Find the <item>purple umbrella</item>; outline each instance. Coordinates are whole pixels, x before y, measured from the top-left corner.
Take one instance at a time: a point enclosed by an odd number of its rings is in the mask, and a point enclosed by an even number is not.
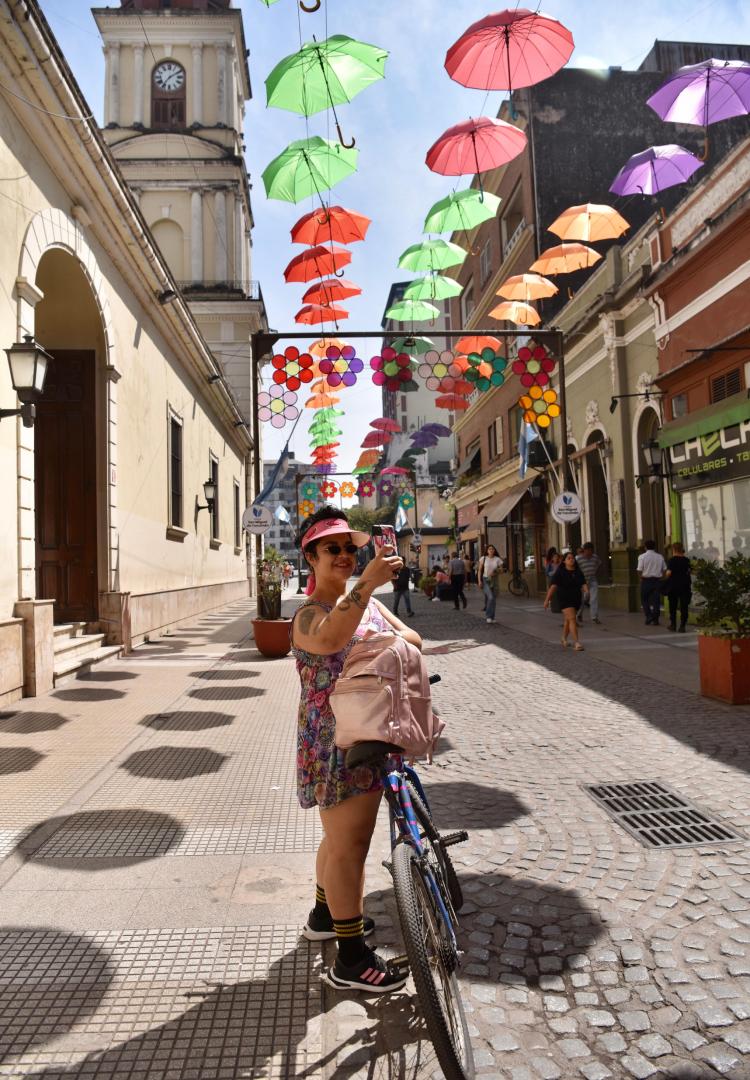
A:
[[[438,437],[425,432],[417,432],[410,437],[414,447],[418,447],[424,449],[438,445]]]
[[[666,188],[687,181],[703,163],[697,157],[681,146],[674,144],[649,147],[643,152],[632,155],[616,176],[609,190],[619,195],[630,195],[634,194],[653,195]]]
[[[444,425],[437,423],[428,423],[423,425],[421,430],[441,437],[449,436],[452,433],[450,428]]]
[[[697,64],[680,67],[646,102],[663,120],[706,127],[714,122],[750,113],[750,63],[733,60],[708,59]]]

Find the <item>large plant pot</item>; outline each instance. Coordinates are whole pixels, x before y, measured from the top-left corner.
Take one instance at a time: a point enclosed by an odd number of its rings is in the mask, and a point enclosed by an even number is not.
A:
[[[252,623],[255,642],[258,651],[267,658],[278,658],[285,657],[291,650],[290,632],[291,619],[253,619]]]
[[[431,586],[423,586],[422,590],[426,596],[431,599],[433,597],[435,590],[435,585]]]
[[[733,704],[750,704],[750,638],[715,637],[699,635],[698,641],[701,693],[705,696],[718,699]]]

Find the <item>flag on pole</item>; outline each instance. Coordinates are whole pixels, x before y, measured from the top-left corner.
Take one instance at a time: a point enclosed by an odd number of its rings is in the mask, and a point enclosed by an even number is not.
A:
[[[279,522],[287,524],[290,524],[291,521],[289,513],[283,505],[279,504],[276,508],[274,515],[275,519]]]
[[[431,500],[429,506],[422,518],[422,526],[427,527],[433,527],[433,504]]]
[[[534,425],[521,421],[518,446],[519,454],[519,476],[524,479],[528,466],[529,444],[540,436]]]
[[[397,533],[404,529],[408,526],[408,521],[407,516],[402,506],[399,503],[397,510],[395,522],[395,528]]]

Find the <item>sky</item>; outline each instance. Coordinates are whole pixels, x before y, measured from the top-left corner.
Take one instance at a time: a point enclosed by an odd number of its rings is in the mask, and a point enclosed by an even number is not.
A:
[[[374,219],[365,242],[351,245],[353,258],[344,275],[362,288],[363,294],[344,303],[350,315],[342,330],[378,330],[391,283],[409,276],[396,267],[401,251],[420,240],[426,210],[455,187],[467,186],[470,178],[450,178],[431,173],[423,162],[427,149],[446,128],[473,115],[496,115],[504,94],[466,89],[450,79],[442,66],[447,49],[470,24],[501,7],[489,0],[324,0],[318,14],[300,14],[296,0],[279,0],[268,9],[260,0],[232,0],[243,12],[253,95],[247,106],[245,133],[255,227],[253,235],[253,277],[260,281],[271,328],[292,331],[305,286],[285,284],[282,273],[289,260],[303,249],[291,243],[289,230],[299,217],[313,208],[310,200],[296,205],[266,199],[261,171],[290,142],[314,134],[336,138],[324,112],[306,120],[279,109],[266,109],[264,80],[280,59],[296,51],[303,42],[341,32],[389,50],[385,77],[338,111],[345,139],[355,135],[359,152],[358,171],[332,190],[333,202],[358,211]],[[740,0],[545,0],[543,10],[571,29],[576,45],[570,66],[636,68],[656,38],[750,44],[750,1]],[[96,117],[102,121],[104,63],[98,33],[86,0],[40,0],[41,6]],[[380,390],[373,386],[366,371],[355,386],[342,394],[340,467],[352,468],[369,421],[381,415]],[[290,446],[299,459],[308,460],[307,426],[313,411],[304,409]],[[276,431],[264,424],[263,443],[265,459],[277,458],[291,429]],[[365,364],[378,350],[378,338],[356,343]]]

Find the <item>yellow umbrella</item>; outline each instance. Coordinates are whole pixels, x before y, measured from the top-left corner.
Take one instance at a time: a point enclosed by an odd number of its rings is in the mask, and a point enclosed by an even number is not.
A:
[[[594,266],[602,257],[597,251],[580,243],[565,243],[547,249],[539,256],[529,269],[538,273],[548,275],[567,273]]]
[[[559,290],[553,283],[541,275],[528,273],[511,276],[506,279],[497,291],[497,295],[509,300],[527,301],[554,296]]]
[[[327,349],[332,346],[343,349],[346,343],[338,338],[320,338],[309,345],[308,352],[313,355],[320,357],[325,357]]]
[[[553,222],[548,231],[553,232],[565,241],[576,240],[588,243],[617,238],[629,228],[628,222],[613,208],[607,205],[586,203],[568,208]]]
[[[490,311],[490,317],[500,320],[506,320],[521,325],[537,325],[541,322],[541,318],[534,308],[528,304],[517,301],[504,301]]]

